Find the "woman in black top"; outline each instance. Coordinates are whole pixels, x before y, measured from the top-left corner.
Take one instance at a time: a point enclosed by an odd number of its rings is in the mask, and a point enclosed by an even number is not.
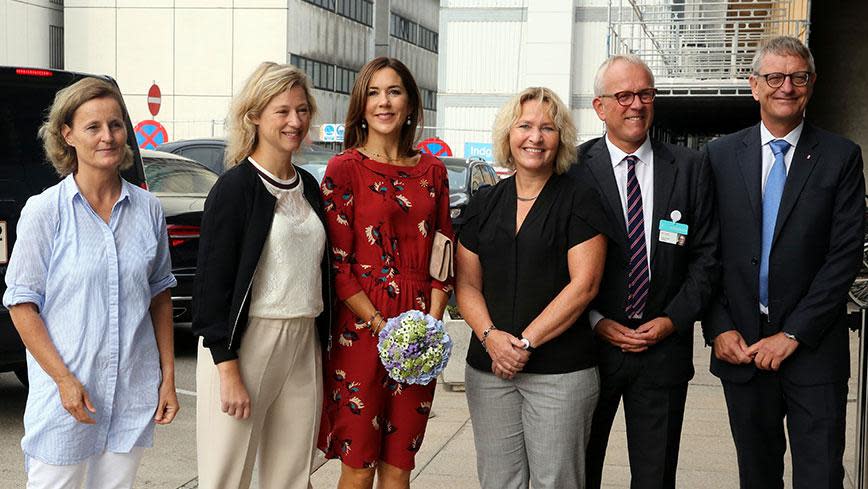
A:
[[[605,257],[606,240],[600,233],[603,212],[596,193],[564,175],[575,157],[575,130],[569,109],[547,88],[527,88],[499,111],[493,132],[495,158],[516,169],[515,175],[477,193],[470,203],[457,254],[456,288],[459,308],[474,332],[467,358],[466,388],[475,437],[479,478],[482,488],[527,488],[530,480],[535,489],[553,488],[564,489],[584,487],[584,452],[599,388],[586,307],[597,293]]]

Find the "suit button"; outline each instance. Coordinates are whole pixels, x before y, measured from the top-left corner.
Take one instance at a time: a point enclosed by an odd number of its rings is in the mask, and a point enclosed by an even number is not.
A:
[[[758,258],[756,257],[752,257],[751,260],[751,264],[754,265],[754,266],[758,264]]]

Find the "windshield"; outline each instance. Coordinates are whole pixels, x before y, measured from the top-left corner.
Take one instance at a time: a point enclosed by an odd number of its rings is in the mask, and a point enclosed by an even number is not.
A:
[[[322,162],[302,164],[298,166],[310,173],[315,177],[318,182],[322,182],[327,165],[325,161]]]
[[[156,193],[193,194],[207,195],[217,179],[217,175],[203,166],[195,162],[177,159],[149,158],[143,158],[146,179],[149,190]]]
[[[463,190],[466,186],[467,177],[466,177],[468,169],[465,167],[454,167],[446,166],[447,169],[450,191]]]

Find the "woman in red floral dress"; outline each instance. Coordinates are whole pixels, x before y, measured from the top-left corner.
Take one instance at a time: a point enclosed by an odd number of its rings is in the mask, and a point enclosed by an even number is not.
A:
[[[370,61],[359,73],[352,92],[346,123],[345,151],[330,160],[321,187],[327,211],[327,228],[333,248],[337,293],[340,302],[331,335],[330,353],[325,368],[325,396],[319,446],[329,458],[339,458],[343,464],[338,488],[371,488],[376,470],[382,488],[407,488],[416,453],[421,446],[434,394],[435,382],[426,386],[402,384],[389,379],[377,356],[377,334],[387,319],[414,308],[441,319],[452,285],[431,279],[428,270],[434,233],[438,230],[452,238],[447,171],[439,159],[412,149],[423,114],[418,88],[408,69],[397,59],[381,57]]]

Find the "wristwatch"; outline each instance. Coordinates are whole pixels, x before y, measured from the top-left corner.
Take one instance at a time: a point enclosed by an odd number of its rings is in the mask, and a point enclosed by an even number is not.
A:
[[[794,341],[798,342],[798,338],[794,335],[790,333],[786,332],[783,332],[784,336],[789,339]]]
[[[523,345],[523,349],[531,353],[535,352],[535,349],[527,338],[522,336],[520,341],[521,341]]]

